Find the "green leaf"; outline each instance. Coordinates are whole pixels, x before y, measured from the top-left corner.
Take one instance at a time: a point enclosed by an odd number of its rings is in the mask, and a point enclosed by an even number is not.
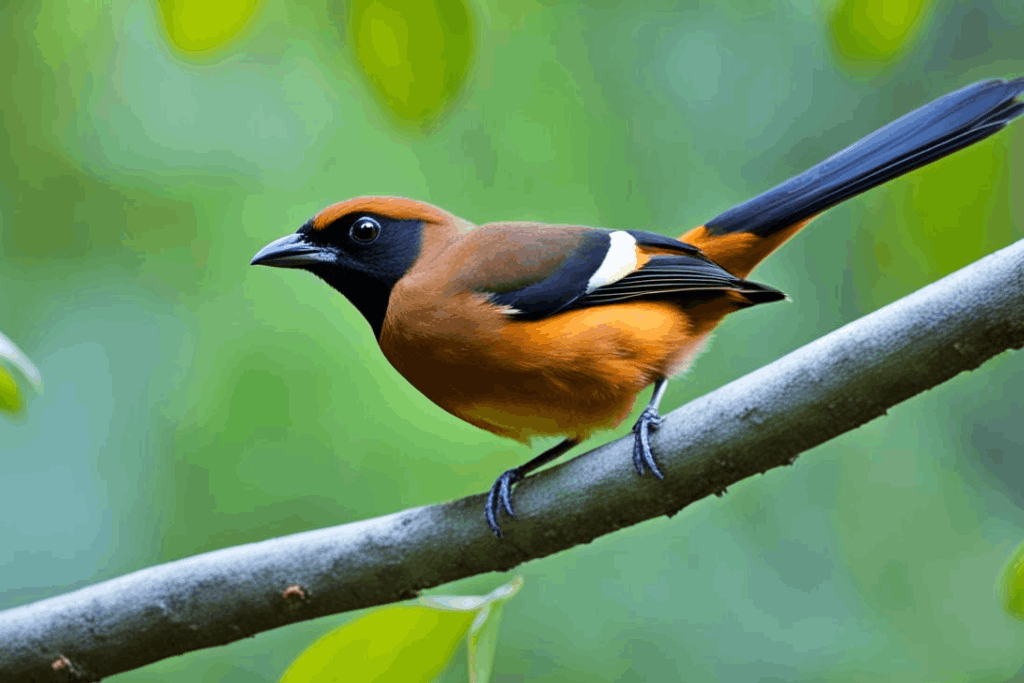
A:
[[[423,599],[424,604],[430,604],[440,609],[459,610],[476,610],[476,615],[469,630],[468,639],[469,675],[472,683],[485,683],[491,680],[498,633],[505,603],[518,593],[523,583],[522,577],[517,577],[512,581],[496,589],[486,596],[478,597],[450,596],[433,596]]]
[[[4,367],[0,366],[0,411],[15,413],[19,412],[22,406],[22,403],[17,384]]]
[[[830,17],[829,26],[833,49],[848,67],[876,70],[893,62],[911,47],[918,36],[930,4],[928,0],[840,0]]]
[[[442,672],[454,653],[461,638],[468,633],[470,678],[475,683],[490,681],[498,628],[504,604],[520,590],[523,580],[518,577],[509,583],[499,587],[486,596],[430,596],[421,598],[418,605],[389,607],[375,611],[342,626],[319,639],[296,659],[282,677],[280,683],[330,683],[337,681],[360,683],[372,681],[404,683],[429,682]]]
[[[22,372],[27,379],[32,383],[37,390],[41,392],[43,387],[41,375],[39,371],[36,367],[20,349],[6,336],[0,333],[0,357],[9,361]]]
[[[16,345],[7,337],[0,332],[0,357],[11,363],[15,367],[31,382],[37,391],[41,392],[43,387],[41,375],[38,369]],[[19,411],[22,406],[22,400],[18,386],[13,377],[4,367],[0,364],[0,410],[13,413]]]
[[[460,92],[466,80],[473,53],[472,19],[464,0],[354,0],[350,7],[348,33],[359,63],[369,80],[376,95],[400,123],[428,128]]]
[[[1024,621],[1024,541],[1015,550],[1004,567],[1002,572],[1001,591],[1005,611],[1016,619]]]
[[[486,683],[492,679],[493,669],[493,662],[497,644],[497,638],[505,603],[519,591],[522,585],[522,578],[518,577],[512,582],[497,589],[489,596],[489,600],[478,613],[470,629],[468,654],[470,683]]]
[[[247,25],[260,4],[260,0],[158,0],[157,4],[162,21],[170,42],[178,49],[191,55],[198,53],[209,53],[225,45]]]
[[[281,683],[300,683],[363,682],[428,683],[445,667],[473,620],[474,613],[433,609],[423,605],[390,607],[372,612],[329,633],[318,640],[296,659],[281,678]]]

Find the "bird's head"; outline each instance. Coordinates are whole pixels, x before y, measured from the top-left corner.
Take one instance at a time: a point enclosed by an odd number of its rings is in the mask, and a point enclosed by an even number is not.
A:
[[[360,197],[331,205],[319,212],[296,232],[271,242],[256,253],[250,264],[309,270],[344,295],[360,310],[379,338],[392,289],[420,257],[426,243],[437,244],[447,236],[458,231],[464,221],[432,205],[396,197]]]

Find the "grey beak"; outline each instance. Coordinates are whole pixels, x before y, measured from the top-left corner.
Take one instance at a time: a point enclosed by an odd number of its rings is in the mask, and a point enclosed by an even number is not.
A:
[[[278,239],[270,243],[257,252],[251,261],[250,265],[262,265],[275,267],[296,268],[307,268],[313,265],[335,262],[336,256],[330,249],[312,244],[306,241],[304,235],[296,233]]]

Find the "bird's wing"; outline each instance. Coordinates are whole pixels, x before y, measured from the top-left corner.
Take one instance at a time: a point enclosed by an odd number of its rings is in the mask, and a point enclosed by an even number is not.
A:
[[[654,255],[642,266],[619,280],[598,288],[574,301],[570,308],[605,305],[635,299],[656,299],[673,301],[680,304],[699,303],[707,300],[708,296],[729,292],[739,293],[748,305],[785,299],[785,294],[768,286],[736,277],[711,261],[699,257],[680,255]]]
[[[472,284],[474,291],[482,293],[508,317],[517,320],[538,320],[566,311],[639,299],[656,299],[673,301],[681,304],[696,303],[728,291],[741,293],[750,305],[785,298],[781,292],[734,276],[703,256],[697,247],[654,233],[565,227],[528,229],[525,225],[495,225],[485,227],[477,242],[491,242],[486,259],[477,258],[472,273],[488,273],[484,282],[480,274]]]

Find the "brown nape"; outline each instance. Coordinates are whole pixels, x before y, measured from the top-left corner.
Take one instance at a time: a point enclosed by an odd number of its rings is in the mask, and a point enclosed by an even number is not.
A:
[[[744,278],[764,259],[785,242],[796,234],[812,220],[816,217],[813,216],[774,233],[767,237],[763,237],[747,232],[733,232],[720,235],[713,234],[703,226],[698,226],[683,235],[678,239],[701,249],[707,257],[734,275]]]
[[[322,230],[340,217],[357,212],[370,213],[398,220],[408,220],[413,219],[436,223],[440,223],[455,220],[453,215],[433,205],[400,197],[380,196],[365,196],[354,198],[328,206],[315,216],[312,222],[314,230]]]

